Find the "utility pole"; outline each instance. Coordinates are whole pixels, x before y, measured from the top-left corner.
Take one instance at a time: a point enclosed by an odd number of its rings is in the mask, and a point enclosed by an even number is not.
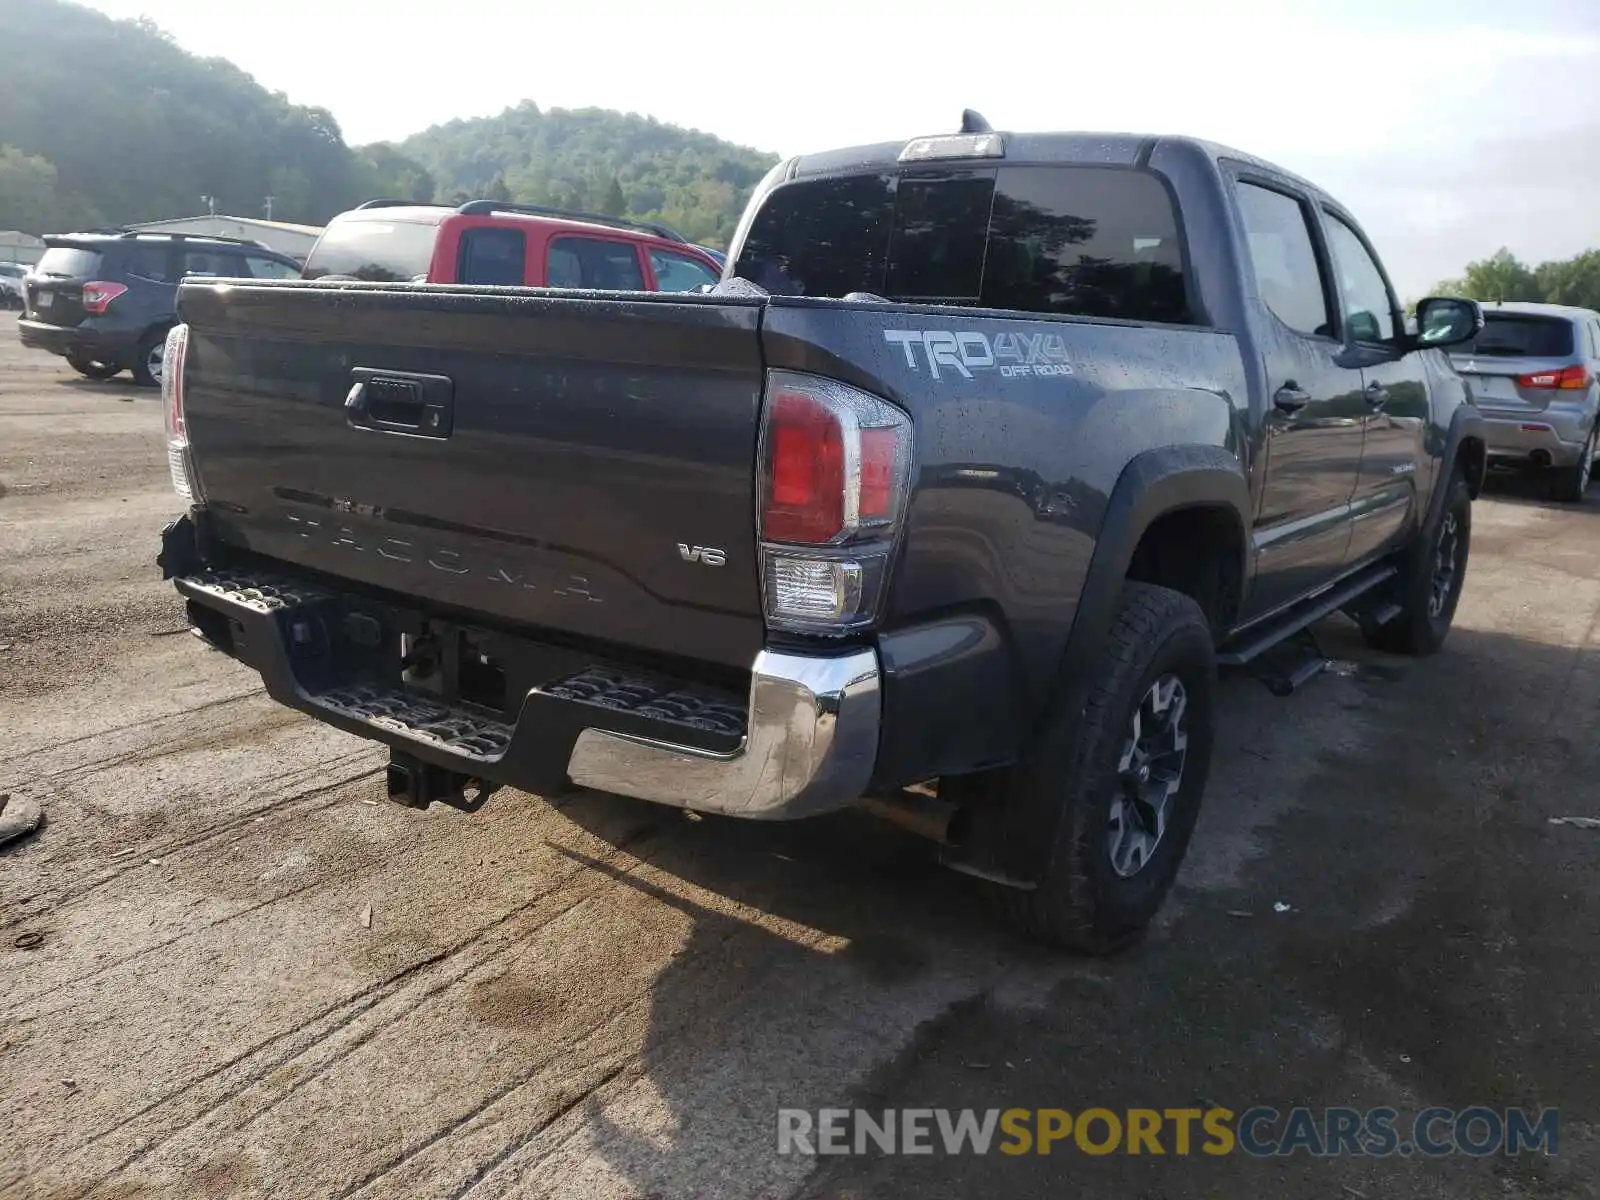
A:
[[[269,193],[265,198],[265,219],[269,221],[272,220],[272,208],[275,197]]]

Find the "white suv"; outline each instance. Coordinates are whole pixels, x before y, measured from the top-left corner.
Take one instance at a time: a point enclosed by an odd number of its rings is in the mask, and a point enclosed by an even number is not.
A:
[[[25,264],[10,262],[0,262],[0,309],[21,309],[24,305],[23,278],[31,268]]]

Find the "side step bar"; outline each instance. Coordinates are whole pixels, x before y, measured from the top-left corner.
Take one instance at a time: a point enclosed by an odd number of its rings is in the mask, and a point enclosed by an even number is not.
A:
[[[1240,640],[1228,644],[1217,656],[1218,666],[1242,666],[1319,620],[1346,606],[1364,594],[1395,577],[1399,570],[1392,564],[1376,564],[1340,582],[1286,613],[1276,616],[1261,628],[1246,631]],[[1388,620],[1398,614],[1398,608],[1391,603],[1374,614],[1381,618],[1388,612]]]

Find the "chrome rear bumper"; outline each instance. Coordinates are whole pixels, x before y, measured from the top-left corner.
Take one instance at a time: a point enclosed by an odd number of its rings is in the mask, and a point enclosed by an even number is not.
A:
[[[863,650],[834,658],[761,651],[753,669],[746,738],[737,752],[718,754],[589,727],[579,734],[567,770],[577,785],[701,811],[755,819],[794,819],[846,807],[865,794],[876,759],[880,714],[880,677],[876,652]]]

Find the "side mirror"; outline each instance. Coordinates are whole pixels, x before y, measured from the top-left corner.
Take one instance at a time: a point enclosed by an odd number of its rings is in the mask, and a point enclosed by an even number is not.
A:
[[[1485,328],[1485,318],[1480,305],[1474,300],[1449,297],[1430,297],[1419,301],[1416,312],[1417,332],[1414,342],[1418,348],[1441,348],[1468,342]]]

